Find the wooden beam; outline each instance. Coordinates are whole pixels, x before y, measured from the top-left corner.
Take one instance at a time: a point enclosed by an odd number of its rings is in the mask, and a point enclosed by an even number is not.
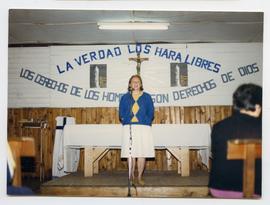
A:
[[[93,174],[98,173],[98,164],[100,159],[107,153],[109,149],[100,147],[85,147],[84,154],[85,152],[84,163],[84,176],[86,177],[93,176]]]
[[[244,197],[250,198],[253,197],[254,192],[255,180],[255,144],[247,144],[244,149],[244,164],[243,183],[243,189]]]
[[[103,156],[110,150],[106,148],[95,148],[94,164],[93,165],[94,174],[98,174],[99,172],[99,162],[103,157]]]
[[[190,170],[189,155],[189,148],[185,147],[184,147],[180,149],[181,165],[181,172],[182,174],[180,175],[185,176],[189,176],[190,174]]]
[[[252,198],[254,194],[255,186],[255,162],[256,158],[261,158],[261,140],[255,139],[246,139],[242,140],[236,139],[238,140],[229,140],[227,143],[227,159],[233,160],[240,159],[244,160],[243,177],[243,193],[245,198]]]
[[[170,153],[181,163],[181,169],[180,171],[180,166],[178,163],[178,171],[179,175],[181,172],[181,176],[189,176],[190,174],[189,156],[189,149],[188,147],[176,148],[168,147],[170,148],[167,148]]]
[[[85,157],[84,158],[84,176],[86,177],[93,176],[93,161],[94,163],[93,154],[93,148],[91,147],[85,147],[84,150]]]
[[[254,142],[255,148],[254,146],[255,152],[254,151],[255,158],[261,158],[262,151],[261,150],[261,144],[256,142],[257,141],[252,141],[248,142],[247,140],[245,145],[244,142],[240,143],[240,141],[228,141],[228,148],[227,159],[245,159],[245,151],[247,144],[250,144],[252,142]]]

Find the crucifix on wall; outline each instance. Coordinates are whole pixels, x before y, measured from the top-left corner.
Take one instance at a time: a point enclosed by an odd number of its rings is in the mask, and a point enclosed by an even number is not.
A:
[[[129,58],[130,61],[134,61],[137,62],[136,68],[138,76],[139,74],[140,76],[141,64],[143,61],[147,61],[150,59],[148,58],[142,58],[140,57],[140,53],[137,53],[137,57],[135,58]]]

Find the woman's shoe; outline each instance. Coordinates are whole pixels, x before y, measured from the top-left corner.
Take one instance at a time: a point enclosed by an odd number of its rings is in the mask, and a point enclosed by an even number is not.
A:
[[[133,186],[135,183],[135,177],[131,177],[130,181],[130,185]]]
[[[138,179],[138,183],[140,186],[144,186],[145,184],[144,180],[142,179]]]
[[[130,186],[133,186],[134,184],[134,182],[131,178],[130,182]]]

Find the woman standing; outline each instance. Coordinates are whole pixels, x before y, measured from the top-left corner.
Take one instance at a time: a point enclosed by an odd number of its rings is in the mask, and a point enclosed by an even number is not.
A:
[[[145,166],[145,158],[151,158],[155,157],[153,139],[151,127],[154,116],[154,109],[153,102],[151,96],[147,93],[143,91],[143,86],[141,77],[138,75],[134,75],[129,79],[128,88],[128,92],[121,97],[119,108],[119,115],[120,121],[123,126],[123,133],[121,154],[121,158],[131,158],[131,163],[129,163],[129,168],[131,171],[131,181],[134,181],[135,177],[135,171],[136,159],[137,157],[138,175],[138,183],[143,186],[145,181],[142,178]]]

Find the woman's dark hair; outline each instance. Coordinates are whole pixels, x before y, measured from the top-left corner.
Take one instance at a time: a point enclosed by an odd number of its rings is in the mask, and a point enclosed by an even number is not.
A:
[[[250,111],[255,111],[255,106],[256,104],[262,106],[262,87],[254,84],[248,83],[250,84],[244,84],[239,86],[233,94],[233,108],[235,111],[239,111],[242,109],[244,109]]]
[[[128,87],[128,91],[131,91],[131,83],[132,79],[136,77],[140,80],[141,86],[140,87],[140,91],[143,91],[144,90],[141,76],[136,74],[137,75],[132,75],[129,80]]]

